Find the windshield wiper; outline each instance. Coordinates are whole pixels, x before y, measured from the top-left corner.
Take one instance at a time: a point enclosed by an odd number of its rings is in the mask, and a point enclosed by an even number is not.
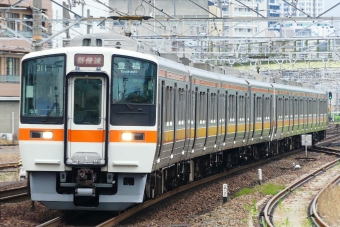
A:
[[[54,108],[57,108],[58,104],[59,105],[56,101],[55,103],[53,103],[52,107],[47,111],[47,115],[46,115],[45,119],[42,120],[42,122],[46,122],[47,119],[49,119],[50,115],[53,111]]]
[[[126,103],[127,107],[131,110],[133,110],[133,107],[128,103]]]

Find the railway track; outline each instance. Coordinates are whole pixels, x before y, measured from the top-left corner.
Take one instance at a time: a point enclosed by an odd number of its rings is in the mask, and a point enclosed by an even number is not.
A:
[[[340,175],[337,175],[332,181],[327,184],[325,188],[323,188],[313,200],[310,207],[309,211],[309,215],[312,219],[314,223],[315,223],[320,227],[327,227],[328,225],[324,221],[319,215],[317,211],[317,201],[318,201],[320,196],[327,188],[332,187],[340,181]]]
[[[135,206],[116,216],[107,219],[103,222],[99,222],[94,226],[100,227],[115,226],[121,223],[130,218],[136,214],[153,206],[156,204],[161,202],[177,194],[199,186],[216,180],[236,173],[239,173],[258,166],[268,162],[268,160],[274,160],[282,158],[301,152],[303,148],[297,150],[271,157],[271,158],[258,161],[249,165],[243,166],[215,175],[196,181],[175,189],[168,192],[156,198]],[[65,219],[68,217],[62,216],[48,221],[38,226],[40,227],[63,226],[68,224],[65,224]]]
[[[273,197],[266,205],[260,215],[260,223],[266,223],[262,225],[272,227],[280,225],[281,226],[304,226],[308,216],[312,215],[316,223],[323,223],[320,217],[315,213],[315,199],[312,198],[319,194],[320,194],[327,184],[330,184],[338,179],[338,169],[333,170],[338,167],[334,167],[340,160],[340,158],[327,164],[297,180]],[[335,155],[340,156],[339,151],[321,148],[315,149],[309,149],[312,151],[322,152]],[[306,209],[313,199],[314,207],[310,206],[313,208],[309,213],[305,212]],[[319,225],[323,227],[328,225]]]
[[[24,201],[30,199],[30,196],[28,192],[28,186],[22,186],[20,187],[3,190],[0,191],[0,203],[11,203]]]
[[[16,168],[22,165],[21,164],[20,162],[10,162],[8,163],[0,163],[0,169],[3,169]]]

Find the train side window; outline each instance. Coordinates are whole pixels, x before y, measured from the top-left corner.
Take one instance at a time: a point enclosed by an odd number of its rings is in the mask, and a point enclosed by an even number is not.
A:
[[[284,107],[284,117],[285,119],[289,117],[289,102],[288,98],[285,98]]]
[[[265,119],[268,120],[270,119],[270,100],[268,96],[266,99],[266,108],[265,115]]]
[[[240,96],[239,99],[239,119],[240,121],[244,121],[245,119],[245,100],[244,96]]]
[[[233,95],[229,95],[229,121],[233,122],[234,120],[235,122],[235,110],[236,112],[235,105],[235,96]]]
[[[295,118],[298,118],[299,114],[298,103],[298,99],[294,99],[294,114]]]
[[[174,113],[174,90],[171,86],[170,89],[170,114],[169,117],[170,115],[169,123],[171,127],[173,125]]]
[[[257,112],[257,108],[256,103],[257,103],[256,94],[254,94],[253,103],[254,107],[253,110],[254,108],[253,115],[253,135],[254,137],[254,132],[256,129],[256,122],[257,114],[256,116]]]
[[[198,98],[198,94],[197,89],[196,91],[192,91],[191,101],[192,105],[191,118],[192,122],[191,120],[191,125],[195,125],[197,120],[197,116],[198,112],[197,107]]]
[[[293,118],[294,110],[294,99],[292,98],[291,97],[289,103],[290,101],[290,113],[289,114],[291,118]]]
[[[279,98],[278,101],[277,112],[278,110],[278,118],[281,119],[282,119],[283,113],[282,114],[283,109],[282,104],[283,106],[282,98]]]
[[[199,110],[198,114],[199,113],[198,117],[199,121],[199,124],[203,124],[203,118],[204,118],[203,114],[204,106],[203,104],[204,100],[204,96],[203,92],[200,92],[199,106]]]
[[[224,113],[225,109],[225,95],[221,94],[220,98],[220,102],[218,107],[220,115],[219,116],[219,121],[223,123],[224,121],[225,123],[225,111]]]
[[[260,120],[262,119],[261,115],[262,117],[262,99],[261,97],[257,97],[257,105],[256,103],[257,108],[256,109],[257,111],[256,118],[257,116],[256,120]]]
[[[184,125],[185,121],[184,122],[185,113],[184,115],[185,103],[185,98],[184,89],[182,88],[180,88],[178,93],[179,93],[179,107],[180,109],[178,119],[179,122],[177,123],[180,125]]]
[[[225,100],[225,119],[226,123],[228,122],[229,118],[229,98],[228,93],[227,91],[224,98]],[[227,128],[226,129],[227,131]]]
[[[211,112],[210,123],[216,123],[216,95],[217,94],[213,93],[211,95],[211,104],[210,108]]]
[[[166,117],[166,126],[172,126],[172,124],[173,106],[172,101],[173,103],[172,87],[168,86],[167,85],[166,94],[166,111],[165,109]]]

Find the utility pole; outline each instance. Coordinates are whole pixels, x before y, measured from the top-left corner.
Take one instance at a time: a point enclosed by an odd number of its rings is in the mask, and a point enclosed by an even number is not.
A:
[[[33,51],[38,51],[42,50],[42,46],[37,44],[42,41],[42,17],[41,13],[42,5],[42,0],[33,0],[33,42],[32,40],[33,46]]]

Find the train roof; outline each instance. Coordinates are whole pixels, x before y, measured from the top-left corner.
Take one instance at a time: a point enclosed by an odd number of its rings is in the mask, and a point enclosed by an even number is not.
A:
[[[158,64],[160,68],[165,68],[169,70],[177,72],[181,72],[188,75],[189,73],[189,72],[185,65],[176,62],[162,57],[157,56],[153,56]]]
[[[253,86],[267,88],[272,89],[272,85],[271,87],[270,83],[258,81],[251,79],[244,79],[250,84],[248,85]]]
[[[319,94],[326,94],[325,92],[308,88],[295,86],[291,85],[287,85],[276,83],[270,83],[249,79],[237,77],[237,69],[228,69],[224,67],[227,71],[225,72],[228,74],[221,74],[193,67],[184,65],[169,59],[153,55],[147,54],[142,53],[131,50],[113,48],[101,47],[82,46],[82,48],[75,46],[72,47],[66,47],[33,52],[25,55],[22,60],[46,55],[61,54],[65,53],[66,54],[70,52],[77,53],[83,53],[96,54],[105,52],[109,52],[111,54],[115,54],[128,56],[140,58],[148,60],[153,61],[159,64],[160,68],[166,68],[174,72],[181,73],[192,76],[196,76],[213,80],[221,82],[227,82],[237,84],[247,85],[260,87],[269,88],[272,86],[276,89],[280,89],[284,90],[305,92]]]
[[[271,84],[275,89],[279,89],[293,91],[305,92],[312,93],[321,94],[325,94],[325,92],[319,90],[307,88],[295,86],[290,85],[286,85],[277,83],[271,83]]]

